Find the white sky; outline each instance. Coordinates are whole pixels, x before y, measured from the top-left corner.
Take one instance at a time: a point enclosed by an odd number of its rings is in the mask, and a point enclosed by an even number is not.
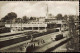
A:
[[[75,15],[76,13],[77,12],[79,16],[79,2],[77,1],[30,1],[32,2],[28,1],[29,2],[25,1],[18,1],[12,2],[8,2],[2,3],[0,0],[0,4],[4,4],[0,6],[0,18],[5,17],[3,16],[7,15],[7,13],[13,12],[17,13],[17,16],[21,18],[22,17],[25,15],[29,17],[30,16],[37,16],[35,17],[45,16],[46,14],[46,4],[48,4],[49,9],[49,13],[53,14],[55,16],[60,13],[63,15],[67,14],[68,16],[70,14]],[[77,7],[77,11],[76,10]]]

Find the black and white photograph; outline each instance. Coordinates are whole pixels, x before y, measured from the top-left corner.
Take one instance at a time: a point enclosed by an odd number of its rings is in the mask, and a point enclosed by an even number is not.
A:
[[[0,1],[0,52],[80,52],[80,50],[79,35],[80,35],[79,32],[80,25],[79,24],[79,0],[70,1],[70,0],[65,1],[61,1],[57,0],[59,1]]]

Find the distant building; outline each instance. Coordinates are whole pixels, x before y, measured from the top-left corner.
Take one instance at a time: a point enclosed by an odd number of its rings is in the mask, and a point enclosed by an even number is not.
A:
[[[32,31],[39,30],[37,31],[42,30],[44,30],[42,29],[46,30],[46,28],[54,28],[55,24],[62,24],[62,20],[58,20],[54,18],[50,18],[40,17],[33,20],[30,20],[26,23],[21,22],[17,23],[14,22],[15,20],[12,21],[12,23],[6,23],[5,25],[6,27],[10,27],[12,32],[14,31],[27,30],[34,30]]]

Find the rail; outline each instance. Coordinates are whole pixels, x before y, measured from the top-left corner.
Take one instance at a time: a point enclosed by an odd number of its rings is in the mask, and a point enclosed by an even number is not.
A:
[[[1,49],[0,50],[12,47],[19,45],[20,45],[21,41],[22,43],[22,44],[26,42],[26,41],[30,41],[31,40],[30,36],[27,38],[27,35],[31,35],[31,34],[31,33],[24,36],[15,35],[14,38],[11,38],[11,35],[10,38],[11,39],[5,40],[6,37],[4,38],[4,42],[3,40],[1,41],[0,42],[0,47]],[[37,34],[36,32],[35,34],[33,33],[32,32],[33,38],[38,38],[45,35],[55,32],[56,32],[55,29],[54,31],[50,31]],[[20,33],[22,32],[17,32]],[[11,33],[14,34],[16,33]],[[18,36],[17,38],[15,37]],[[24,32],[26,32],[25,30]],[[8,35],[4,35],[6,36]],[[10,34],[9,33],[9,35],[10,35]],[[33,34],[34,34],[34,35],[33,36]],[[8,36],[8,38],[9,38],[9,37]],[[17,41],[16,42],[16,40],[17,40]],[[18,43],[19,43],[19,44],[18,45]],[[15,44],[16,44],[16,45],[15,46]]]

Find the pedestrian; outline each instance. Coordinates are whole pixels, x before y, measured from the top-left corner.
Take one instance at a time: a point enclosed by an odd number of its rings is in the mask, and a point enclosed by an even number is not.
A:
[[[42,39],[41,43],[45,43],[46,42]]]
[[[33,48],[35,48],[35,42],[33,45]]]
[[[38,46],[40,44],[38,40]]]

